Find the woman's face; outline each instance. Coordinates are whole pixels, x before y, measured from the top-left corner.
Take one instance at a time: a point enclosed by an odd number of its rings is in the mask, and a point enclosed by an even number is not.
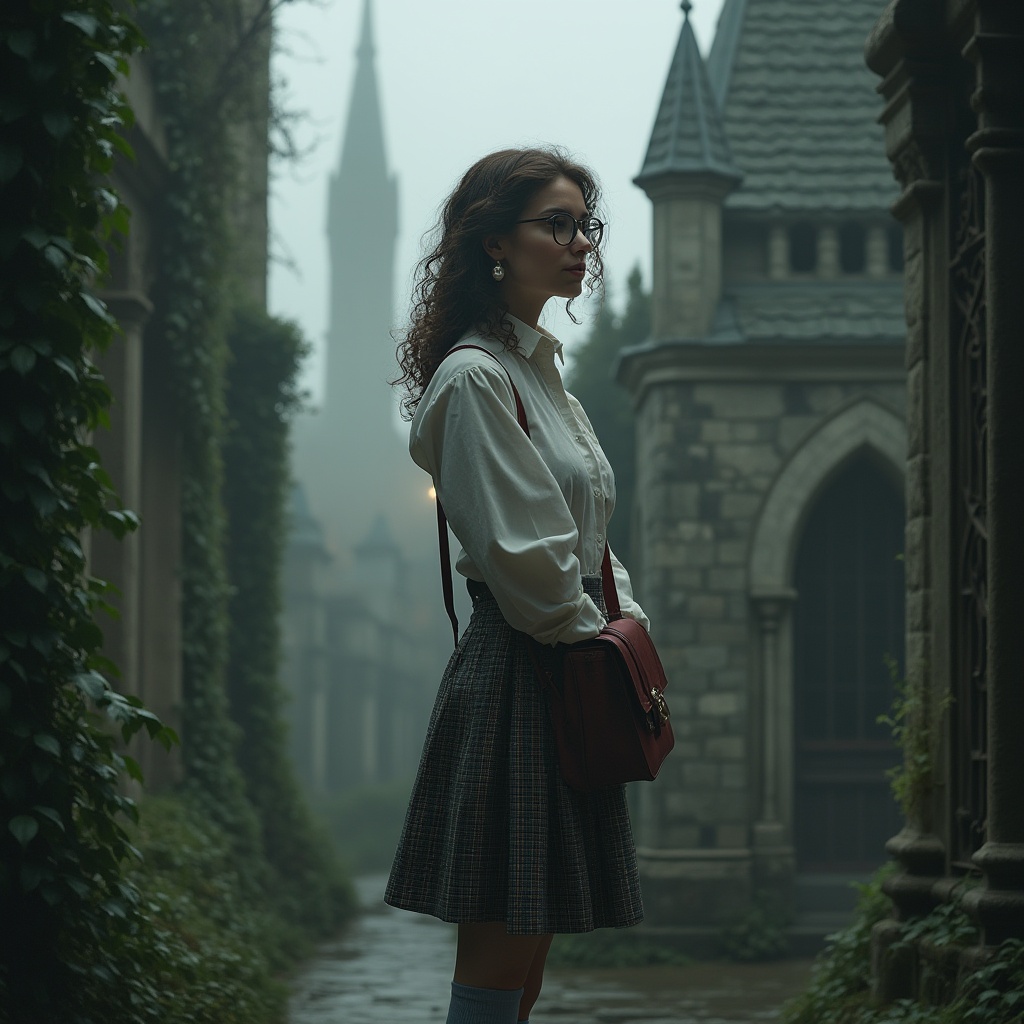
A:
[[[519,223],[511,234],[486,238],[484,246],[490,257],[503,265],[505,275],[499,286],[510,312],[534,327],[543,305],[552,297],[574,298],[581,293],[586,272],[586,256],[594,247],[579,230],[568,246],[560,244],[554,239],[551,223],[543,219],[556,214],[567,214],[579,220],[589,215],[579,186],[569,178],[558,177],[535,193],[517,219],[531,223]]]

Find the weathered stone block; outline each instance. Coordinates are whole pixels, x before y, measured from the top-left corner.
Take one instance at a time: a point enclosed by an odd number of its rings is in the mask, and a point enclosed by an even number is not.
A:
[[[722,591],[727,592],[744,590],[746,586],[746,568],[727,568],[719,567],[710,569],[708,573],[708,585],[714,591]]]
[[[720,766],[721,778],[721,785],[726,789],[745,789],[747,785],[746,764],[741,762],[729,762],[724,763]]]
[[[736,692],[745,692],[748,682],[748,673],[745,667],[741,669],[732,668],[717,670],[711,673],[711,685],[714,690],[730,690]],[[749,655],[749,649],[745,649],[741,652],[744,659],[744,665]]]
[[[686,650],[687,668],[698,670],[711,670],[724,667],[728,664],[728,649],[723,646],[713,646],[691,645]],[[710,677],[707,682],[710,684]]]
[[[814,413],[827,413],[843,402],[845,397],[843,389],[837,385],[816,385],[807,388],[807,404]]]
[[[720,619],[725,614],[725,599],[719,595],[699,594],[694,594],[689,601],[688,613],[695,619]]]
[[[907,522],[905,530],[905,551],[904,555],[907,587],[911,590],[918,590],[928,586],[930,581],[930,517],[920,516]]]
[[[720,565],[730,566],[746,564],[748,556],[748,546],[745,542],[729,541],[717,544],[717,559]]]
[[[819,422],[819,418],[812,416],[785,416],[778,422],[777,438],[778,446],[782,452],[788,452],[795,448],[814,428]]]
[[[700,503],[701,489],[698,484],[690,483],[676,483],[669,486],[668,491],[668,507],[672,516],[679,519],[696,520],[700,518]],[[657,500],[656,495],[653,500]]]
[[[710,692],[700,696],[697,701],[697,711],[700,716],[720,716],[736,714],[740,709],[740,699],[738,694],[731,692]]]
[[[738,647],[744,650],[749,639],[749,634],[745,624],[730,622],[702,622],[697,625],[697,642],[703,645],[718,645]]]
[[[719,783],[719,771],[718,766],[701,760],[682,765],[683,786],[689,786],[705,788],[716,788]]]
[[[930,514],[930,494],[928,490],[929,485],[928,458],[927,454],[919,454],[908,459],[906,465],[906,483],[905,487],[906,501],[906,513],[908,520]]]
[[[734,425],[733,434],[734,439],[739,442],[756,442],[761,438],[763,433],[758,424],[749,422],[739,422]]]
[[[908,591],[906,598],[906,627],[908,631],[919,632],[927,631],[930,627],[930,590],[919,590],[917,591]],[[701,632],[698,628],[698,637]]]
[[[723,736],[710,738],[705,741],[705,753],[707,757],[716,760],[740,761],[746,756],[746,743],[743,737],[736,736]]]
[[[727,442],[732,439],[732,426],[730,423],[717,420],[709,420],[701,424],[701,441],[708,443],[714,443]]]
[[[732,824],[717,825],[716,832],[716,844],[718,848],[728,849],[735,848],[744,848],[749,846],[749,831],[746,825]]]
[[[757,473],[764,474],[773,474],[779,466],[780,459],[773,445],[762,443],[752,443],[750,444],[719,444],[714,447],[715,460],[721,466],[732,467],[746,477]]]
[[[716,419],[734,419],[739,416],[750,418],[774,418],[782,415],[784,411],[781,387],[772,385],[697,384],[694,388],[694,397],[696,401],[707,403],[711,408]]]
[[[721,513],[724,518],[731,519],[752,519],[757,513],[761,504],[761,496],[757,494],[743,493],[729,493],[721,496]]]

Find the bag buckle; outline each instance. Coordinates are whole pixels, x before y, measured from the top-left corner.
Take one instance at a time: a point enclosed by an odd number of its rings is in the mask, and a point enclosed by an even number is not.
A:
[[[656,686],[651,689],[651,695],[652,701],[657,710],[661,725],[665,724],[669,721],[670,715],[670,711],[662,693]]]

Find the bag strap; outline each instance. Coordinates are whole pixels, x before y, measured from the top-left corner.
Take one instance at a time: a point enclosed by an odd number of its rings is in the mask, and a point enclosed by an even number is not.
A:
[[[455,610],[447,520],[439,496],[435,500],[437,515],[440,563],[443,595],[447,614],[452,626],[454,645],[458,645],[458,622]],[[610,549],[606,541],[602,562],[602,584],[608,620],[612,621],[622,617],[610,559]],[[452,347],[447,354],[466,349],[482,351],[496,361],[506,373],[515,402],[518,422],[527,437],[531,436],[525,410],[520,395],[508,370],[495,353],[482,346],[468,344]]]

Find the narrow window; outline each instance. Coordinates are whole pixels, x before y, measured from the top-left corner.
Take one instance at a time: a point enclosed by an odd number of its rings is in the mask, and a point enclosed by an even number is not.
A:
[[[843,273],[852,274],[859,274],[864,272],[866,267],[866,232],[862,224],[848,223],[841,226],[839,233],[840,267]]]
[[[817,261],[817,233],[815,227],[808,223],[804,222],[795,224],[789,228],[789,258],[790,270],[795,273],[810,273],[816,269]]]

